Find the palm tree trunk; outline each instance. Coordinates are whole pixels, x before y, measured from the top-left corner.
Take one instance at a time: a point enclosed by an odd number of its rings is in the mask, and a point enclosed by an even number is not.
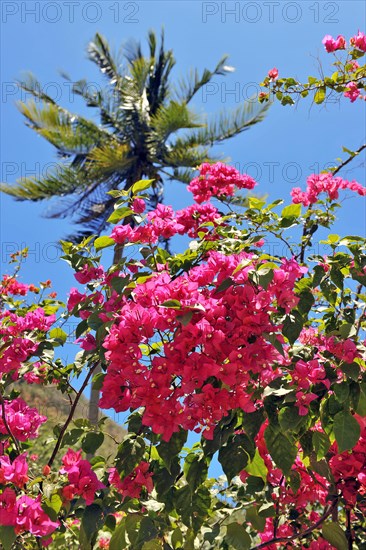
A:
[[[100,390],[92,387],[94,386],[92,384],[91,389],[88,414],[88,419],[92,426],[96,426],[98,422],[99,418],[99,406]],[[122,258],[124,249],[124,245],[120,244],[116,244],[114,248],[113,265],[116,265]],[[137,174],[136,176],[130,179],[126,182],[125,189],[129,189],[133,184],[134,182],[140,180],[143,174]],[[94,370],[94,376],[102,371],[101,365],[99,363]],[[129,218],[125,218],[122,223],[125,224],[130,223],[131,219]],[[93,454],[87,454],[87,459],[89,460],[92,458]]]

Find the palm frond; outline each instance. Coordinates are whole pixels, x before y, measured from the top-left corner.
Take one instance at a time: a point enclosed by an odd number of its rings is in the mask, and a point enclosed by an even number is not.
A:
[[[181,147],[174,145],[168,149],[164,159],[164,165],[167,167],[177,168],[182,167],[195,167],[209,160],[209,147]]]
[[[3,183],[0,184],[0,190],[5,193],[14,197],[18,200],[23,200],[38,201],[51,198],[57,196],[63,196],[73,193],[79,189],[85,188],[90,182],[85,181],[85,176],[83,172],[75,170],[69,166],[58,164],[56,168],[48,171],[47,175],[43,176],[35,176],[18,179],[15,185],[10,185]]]
[[[95,63],[103,74],[108,77],[110,84],[116,84],[120,80],[122,75],[120,74],[118,66],[118,60],[114,59],[113,55],[111,54],[110,47],[107,40],[100,34],[96,33],[94,40],[89,43],[87,48],[88,58]]]
[[[105,129],[100,128],[90,121],[78,115],[75,115],[55,104],[46,102],[38,103],[30,99],[27,103],[21,102],[17,102],[17,107],[27,120],[28,126],[34,130],[58,149],[61,154],[68,156],[74,154],[85,153],[99,142],[112,142],[112,135]]]
[[[226,110],[213,117],[207,124],[206,127],[197,131],[192,131],[189,136],[177,140],[177,145],[181,147],[187,146],[192,147],[200,145],[207,146],[212,146],[241,133],[259,122],[263,120],[270,105],[270,103],[260,105],[254,101],[248,100],[237,108],[230,112]]]
[[[178,82],[178,87],[175,92],[175,96],[178,101],[182,101],[189,103],[194,96],[201,88],[209,83],[215,75],[225,75],[228,73],[233,71],[233,68],[226,65],[228,57],[226,54],[220,60],[216,66],[212,71],[206,68],[204,69],[202,74],[200,75],[197,69],[191,71],[187,78],[181,78]]]
[[[166,106],[162,104],[155,116],[151,117],[151,125],[158,136],[158,139],[165,142],[170,135],[182,129],[198,128],[203,126],[199,116],[195,114],[189,109],[185,103],[179,103],[172,101]]]
[[[174,54],[172,50],[165,51],[164,46],[164,32],[162,29],[160,48],[158,58],[155,57],[156,47],[156,36],[151,30],[149,33],[148,40],[150,48],[150,54],[152,62],[152,70],[150,74],[147,90],[147,95],[150,107],[150,111],[153,116],[156,113],[159,107],[169,99],[169,76],[175,64]]]
[[[130,151],[130,147],[124,143],[115,143],[113,144],[106,144],[93,148],[88,155],[88,160],[92,161],[95,165],[97,170],[105,173],[106,176],[115,172],[118,173],[124,173],[138,160],[133,155],[129,155]]]

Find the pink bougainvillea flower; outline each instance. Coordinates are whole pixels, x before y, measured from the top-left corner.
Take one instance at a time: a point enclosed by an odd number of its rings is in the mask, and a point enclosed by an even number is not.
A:
[[[204,163],[199,167],[200,173],[198,177],[194,178],[187,187],[188,191],[192,192],[196,202],[200,204],[209,200],[214,196],[218,197],[224,195],[233,196],[235,188],[242,189],[253,189],[256,184],[255,180],[250,176],[246,174],[241,174],[238,170],[233,167],[220,162],[214,164]]]
[[[132,203],[131,208],[136,214],[140,214],[144,212],[146,207],[146,204],[144,200],[140,198],[136,198]]]
[[[39,414],[37,409],[29,407],[22,398],[17,398],[11,401],[5,401],[5,412],[8,424],[14,436],[20,441],[25,441],[28,439],[35,439],[38,435],[38,430],[41,424],[47,421],[47,417]],[[4,434],[8,433],[1,417],[0,420],[0,433]]]
[[[111,468],[109,471],[109,483],[115,487],[124,497],[139,498],[141,494],[142,489],[146,489],[149,494],[153,489],[153,483],[152,479],[153,473],[149,471],[150,465],[146,462],[140,462],[140,464],[134,468],[132,472],[122,480],[116,468]]]
[[[344,93],[344,96],[350,99],[351,103],[353,103],[360,95],[360,91],[358,88],[356,83],[355,82],[351,82],[347,85],[346,90]]]
[[[268,77],[273,81],[277,79],[279,74],[279,72],[277,68],[274,68],[268,71]]]
[[[327,35],[323,38],[322,42],[327,52],[329,53],[346,48],[346,41],[343,35],[338,35],[337,39],[334,39],[331,35]]]
[[[350,41],[351,45],[365,52],[366,52],[366,35],[360,31],[358,31],[358,34],[351,38]]]

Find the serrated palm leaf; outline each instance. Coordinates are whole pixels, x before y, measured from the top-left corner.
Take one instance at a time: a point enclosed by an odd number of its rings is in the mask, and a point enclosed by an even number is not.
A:
[[[228,67],[226,64],[228,58],[225,54],[219,61],[214,70],[204,69],[202,74],[200,75],[197,69],[192,69],[187,77],[181,78],[178,82],[178,87],[175,92],[175,96],[178,101],[182,101],[189,103],[194,96],[201,88],[209,83],[215,75],[224,75],[233,70],[232,67]]]
[[[98,32],[95,36],[93,41],[89,43],[87,50],[89,59],[96,64],[102,73],[107,76],[111,84],[117,84],[121,77],[118,66],[118,60],[115,59],[111,53],[108,41],[101,35]]]
[[[205,128],[197,131],[192,131],[188,137],[176,141],[181,147],[185,146],[189,146],[193,147],[199,144],[210,146],[223,141],[241,133],[264,119],[266,113],[270,104],[264,104],[260,105],[251,100],[249,100],[230,112],[224,111],[213,117],[208,122]]]

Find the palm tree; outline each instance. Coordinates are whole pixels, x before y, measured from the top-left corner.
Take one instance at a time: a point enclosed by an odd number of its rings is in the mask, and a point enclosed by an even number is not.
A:
[[[201,75],[196,69],[186,78],[179,80],[175,87],[170,79],[175,62],[172,50],[165,50],[163,32],[158,48],[155,33],[148,33],[149,56],[144,56],[140,44],[127,45],[121,55],[113,56],[107,40],[98,33],[88,47],[88,57],[108,80],[106,86],[97,91],[85,79],[74,83],[72,89],[74,94],[82,97],[88,107],[96,110],[100,119],[99,124],[64,108],[42,91],[42,86],[31,73],[18,85],[34,97],[26,102],[19,102],[17,106],[26,119],[26,124],[55,147],[60,161],[55,170],[44,175],[20,178],[15,185],[0,184],[0,190],[20,200],[39,201],[59,197],[55,206],[45,214],[49,218],[71,217],[80,229],[69,238],[76,241],[93,234],[102,233],[113,210],[115,199],[106,193],[111,190],[128,189],[137,181],[145,177],[154,180],[150,201],[152,207],[162,201],[163,178],[187,183],[192,179],[193,169],[203,162],[218,160],[208,153],[211,147],[242,132],[263,119],[268,104],[261,105],[253,101],[246,102],[231,112],[221,112],[208,121],[205,116],[197,116],[188,106],[196,94],[217,75],[224,75],[233,70],[226,65],[227,56],[223,57],[212,71],[205,68]],[[94,425],[98,418],[98,390],[92,390],[90,403],[89,418]],[[114,264],[121,258],[121,248],[115,248]]]
[[[88,107],[96,109],[100,119],[100,124],[71,112],[59,105],[45,93],[36,78],[30,74],[18,85],[34,98],[17,104],[25,118],[27,125],[43,137],[55,147],[60,161],[54,170],[44,175],[20,178],[15,185],[0,184],[0,190],[20,200],[40,201],[60,197],[56,204],[45,215],[52,218],[70,217],[80,229],[71,237],[74,241],[93,234],[99,235],[106,227],[108,218],[112,212],[115,199],[105,192],[122,188],[127,189],[135,182],[144,177],[155,180],[151,197],[152,207],[162,200],[163,177],[188,183],[192,178],[193,169],[202,162],[218,160],[209,155],[210,147],[240,133],[263,119],[266,108],[253,101],[245,102],[230,113],[222,112],[207,122],[206,117],[195,115],[188,105],[197,93],[217,75],[224,75],[232,69],[226,65],[227,56],[223,57],[212,71],[206,69],[200,74],[196,70],[173,86],[170,78],[175,62],[172,50],[165,50],[163,32],[159,49],[155,34],[151,31],[148,36],[149,55],[144,57],[140,44],[128,45],[120,56],[113,56],[105,38],[97,34],[88,47],[88,57],[107,79],[107,86],[98,90],[85,80],[76,81],[72,88],[74,94],[82,97]]]

